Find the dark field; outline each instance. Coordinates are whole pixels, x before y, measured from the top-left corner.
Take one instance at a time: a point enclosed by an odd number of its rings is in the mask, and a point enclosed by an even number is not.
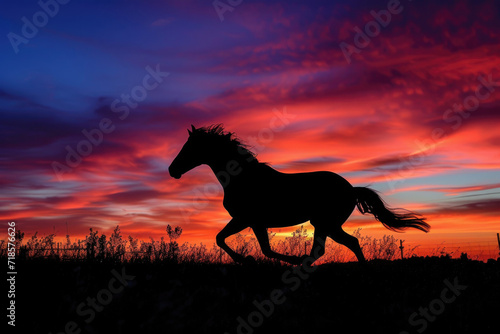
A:
[[[269,333],[430,333],[500,333],[500,263],[491,259],[489,263],[433,257],[391,261],[371,261],[365,266],[355,263],[335,263],[309,268],[262,264],[248,266],[215,264],[135,263],[120,264],[106,263],[68,262],[38,259],[18,261],[16,288],[16,332],[21,333]]]

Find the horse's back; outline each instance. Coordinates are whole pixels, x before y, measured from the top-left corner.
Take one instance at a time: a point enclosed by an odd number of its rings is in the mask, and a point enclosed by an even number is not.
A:
[[[297,173],[283,174],[287,184],[291,186],[290,190],[294,193],[297,191],[304,192],[309,199],[307,200],[313,205],[332,205],[332,203],[341,201],[346,198],[350,199],[354,196],[353,187],[345,178],[335,173],[328,171],[315,171],[317,172],[301,173]]]

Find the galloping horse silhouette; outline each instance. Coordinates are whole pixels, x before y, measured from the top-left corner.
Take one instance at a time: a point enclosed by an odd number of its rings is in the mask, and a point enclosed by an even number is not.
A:
[[[387,228],[394,231],[401,231],[410,227],[427,232],[431,228],[420,215],[403,209],[388,209],[375,191],[365,187],[354,187],[342,177],[332,172],[323,171],[290,174],[280,172],[257,160],[255,155],[231,133],[225,132],[221,125],[213,125],[209,127],[196,129],[192,124],[188,140],[170,166],[168,171],[172,177],[178,179],[186,172],[204,163],[211,168],[224,190],[223,205],[233,219],[216,235],[217,245],[226,251],[235,262],[250,262],[255,260],[250,256],[245,257],[237,253],[226,244],[225,239],[249,227],[254,231],[262,251],[265,256],[298,265],[307,258],[276,253],[270,248],[267,229],[295,225],[308,221],[315,228],[313,245],[309,262],[313,262],[325,253],[325,243],[327,236],[352,250],[360,262],[366,261],[356,237],[347,234],[341,227],[351,214],[356,206],[361,213],[370,213]]]

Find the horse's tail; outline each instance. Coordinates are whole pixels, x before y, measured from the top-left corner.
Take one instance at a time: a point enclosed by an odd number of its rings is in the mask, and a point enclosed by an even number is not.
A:
[[[365,187],[354,187],[354,190],[356,198],[356,205],[358,209],[362,214],[369,213],[374,215],[376,219],[382,223],[387,228],[394,231],[400,232],[410,227],[418,229],[427,233],[430,229],[430,226],[421,215],[415,213],[404,209],[389,209],[376,192],[369,188]]]

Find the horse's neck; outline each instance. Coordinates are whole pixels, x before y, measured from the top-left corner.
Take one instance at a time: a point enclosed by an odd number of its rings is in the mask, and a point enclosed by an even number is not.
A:
[[[246,172],[254,168],[258,165],[258,161],[247,161],[248,159],[242,156],[237,154],[232,156],[219,159],[216,159],[212,162],[208,164],[221,184],[223,188],[227,187],[232,180],[234,184],[234,181],[238,179]]]

